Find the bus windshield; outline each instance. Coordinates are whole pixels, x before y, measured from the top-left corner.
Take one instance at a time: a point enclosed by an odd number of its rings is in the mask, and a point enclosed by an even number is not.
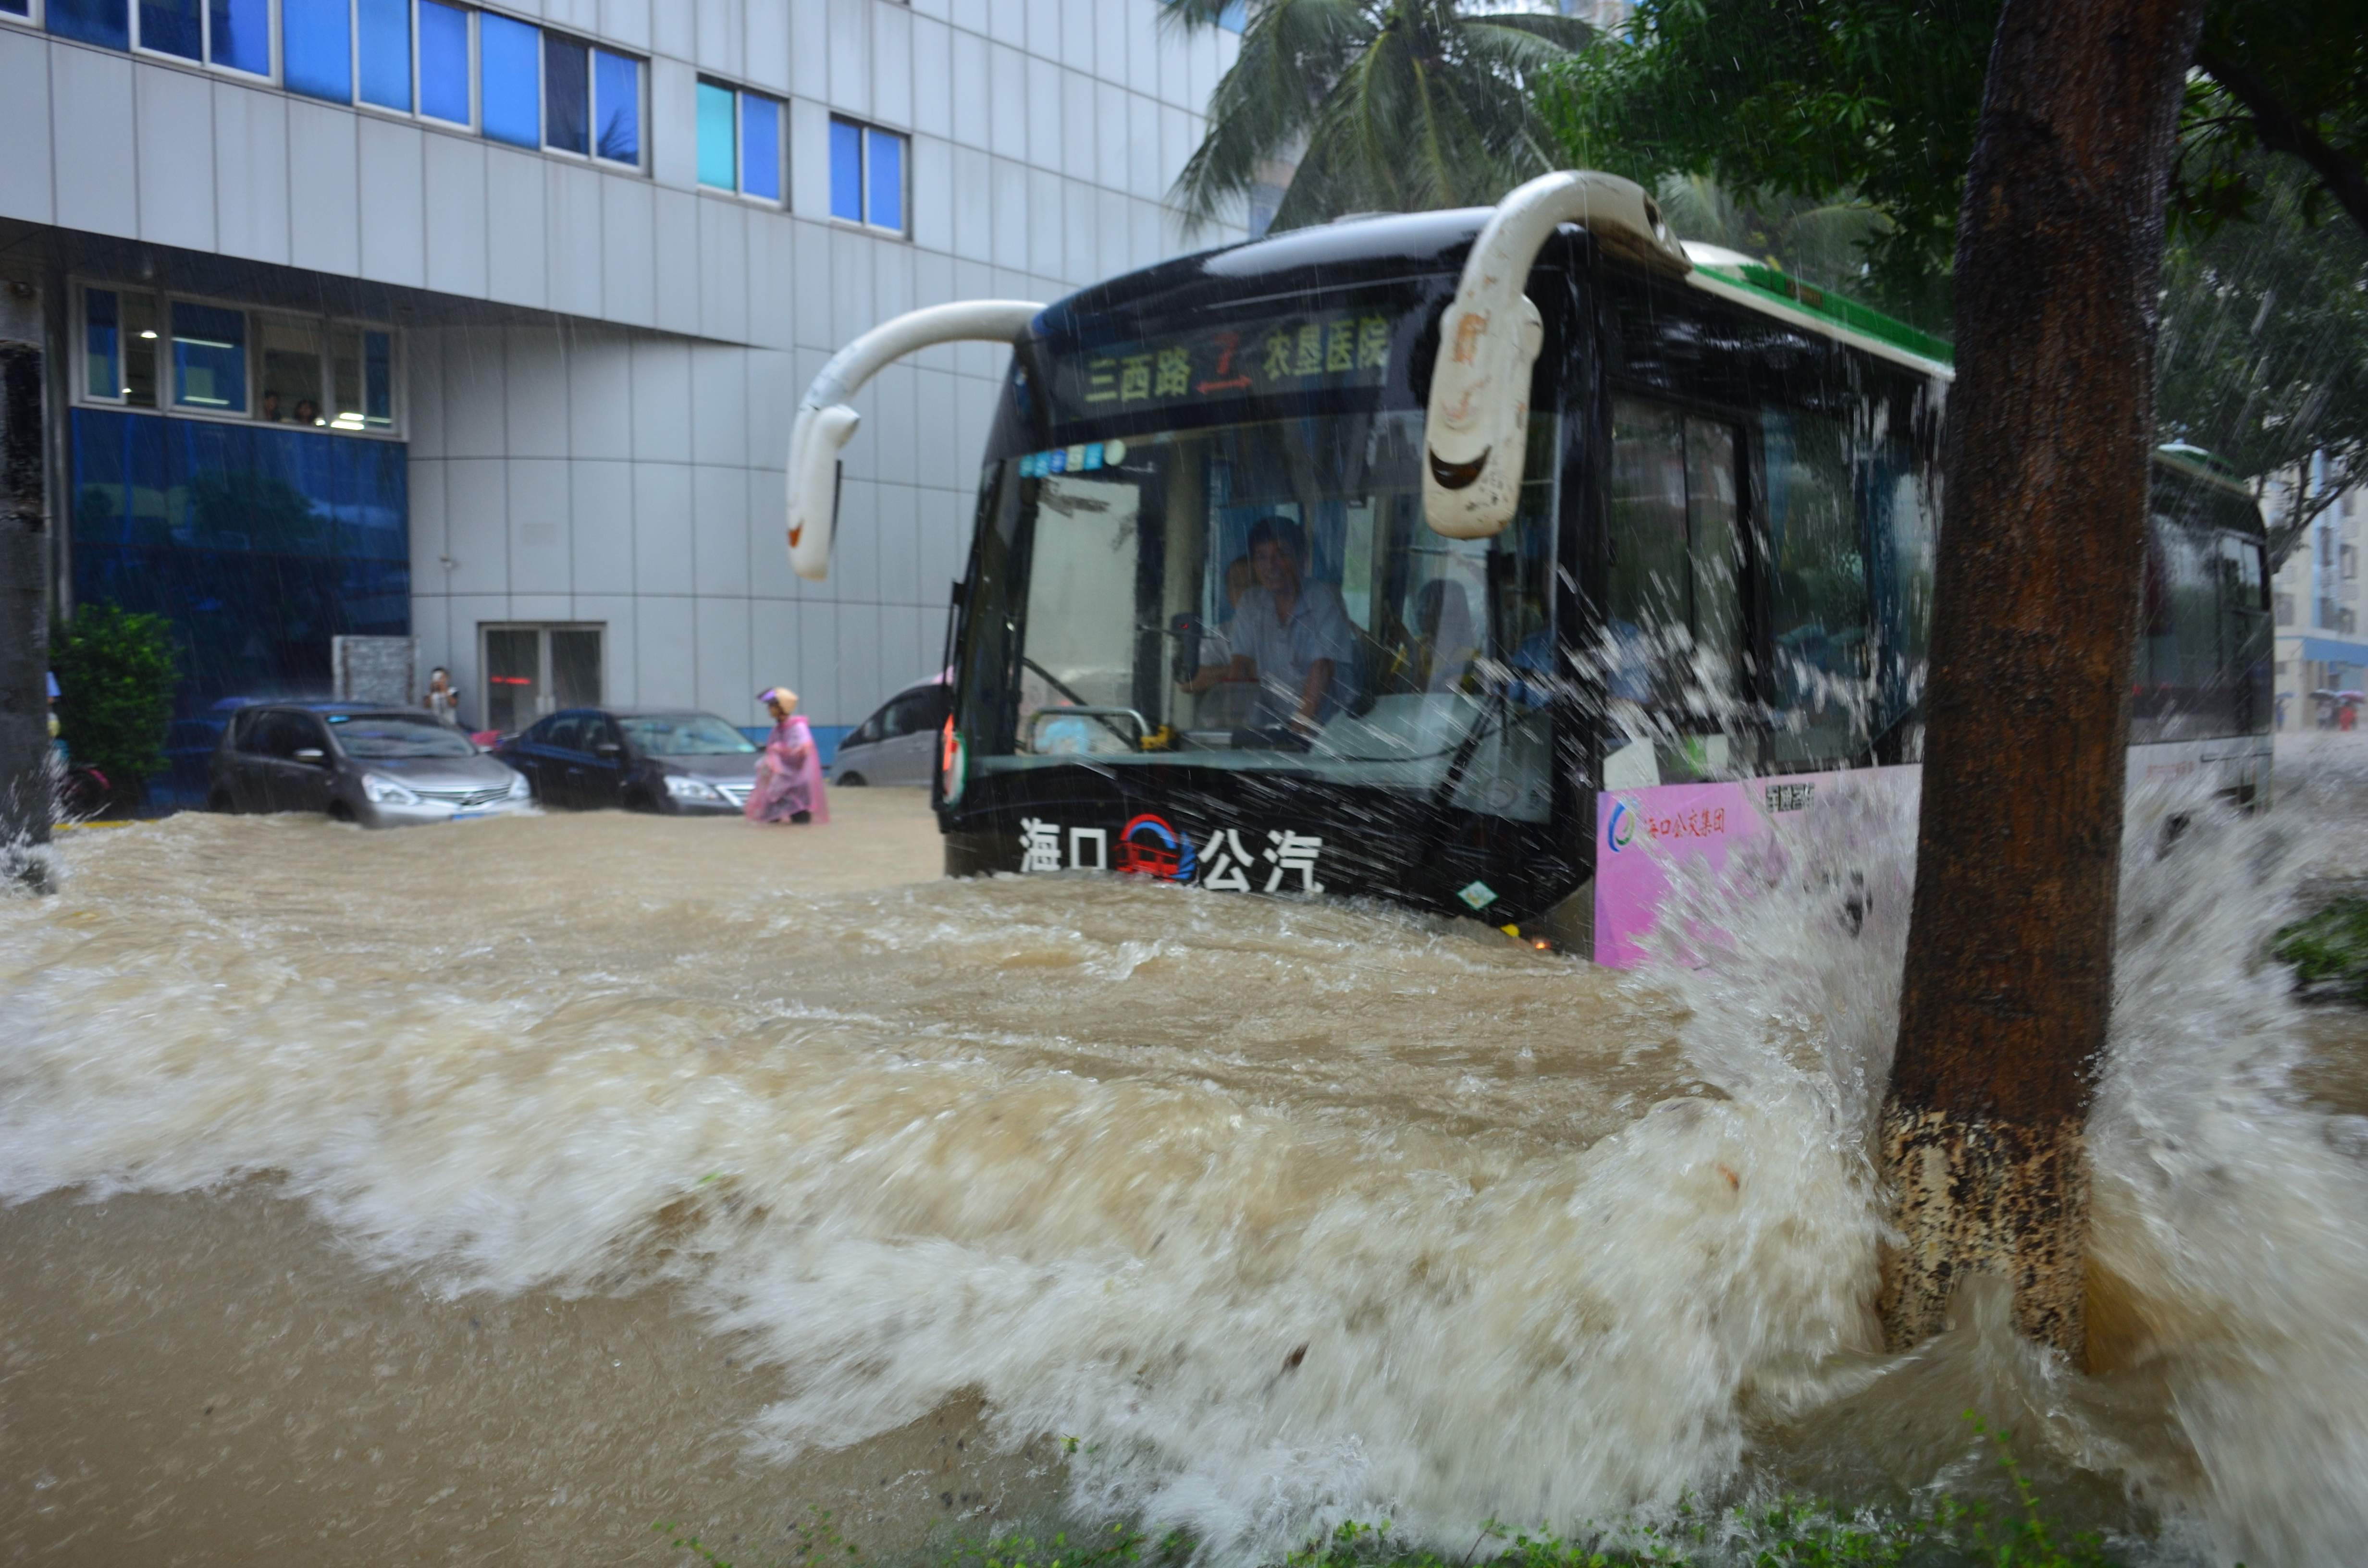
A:
[[[1497,538],[1460,541],[1432,532],[1421,510],[1422,412],[1401,410],[1325,414],[1149,433],[1009,459],[994,470],[974,585],[962,712],[973,766],[985,774],[1053,767],[1155,767],[1170,765],[1289,773],[1436,798],[1440,804],[1535,822],[1548,817],[1551,739],[1542,677],[1551,667],[1556,421],[1533,418],[1520,512]]]

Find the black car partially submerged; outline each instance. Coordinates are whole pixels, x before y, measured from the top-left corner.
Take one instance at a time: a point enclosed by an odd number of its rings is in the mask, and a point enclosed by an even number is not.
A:
[[[618,808],[679,814],[719,814],[741,812],[753,788],[758,748],[723,718],[699,710],[577,709],[555,712],[496,746],[495,755],[527,777],[538,801],[548,807],[576,809]]]

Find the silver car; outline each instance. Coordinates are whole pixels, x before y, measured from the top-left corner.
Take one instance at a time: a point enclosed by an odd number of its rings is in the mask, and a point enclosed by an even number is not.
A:
[[[951,711],[951,687],[942,676],[905,687],[840,741],[828,771],[833,784],[841,787],[870,785],[930,786],[936,772],[940,731]]]
[[[211,760],[208,797],[210,810],[229,812],[314,812],[371,828],[405,825],[532,811],[533,803],[526,778],[482,751],[463,733],[422,713],[338,704],[262,704],[239,710],[225,727]]]

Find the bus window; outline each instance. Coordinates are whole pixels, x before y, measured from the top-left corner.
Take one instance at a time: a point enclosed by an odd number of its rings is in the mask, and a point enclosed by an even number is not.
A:
[[[1597,650],[1610,702],[1607,756],[1651,744],[1651,768],[1631,762],[1607,771],[1607,779],[1666,782],[1716,776],[1728,770],[1726,722],[1736,712],[1743,651],[1739,511],[1732,426],[1640,400],[1622,397],[1614,401],[1605,626]]]
[[[1855,497],[1860,476],[1842,424],[1830,418],[1770,409],[1761,415],[1766,487],[1773,707],[1770,746],[1779,772],[1844,762],[1865,744],[1863,694],[1870,671],[1868,640],[1873,610],[1866,556]]]
[[[1064,475],[1046,478],[1040,492],[1029,585],[1027,657],[1021,673],[1019,735],[1048,749],[1081,752],[1133,749],[1123,727],[1081,718],[1033,722],[1037,710],[1065,706],[1130,710],[1134,704],[1133,631],[1138,567],[1140,491],[1133,484]]]

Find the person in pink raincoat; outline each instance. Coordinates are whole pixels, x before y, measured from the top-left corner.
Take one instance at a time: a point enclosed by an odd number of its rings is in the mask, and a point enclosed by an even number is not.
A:
[[[755,786],[745,805],[745,816],[752,823],[826,824],[828,813],[817,749],[805,717],[795,712],[798,695],[786,686],[776,686],[758,695],[776,722],[757,763]]]

